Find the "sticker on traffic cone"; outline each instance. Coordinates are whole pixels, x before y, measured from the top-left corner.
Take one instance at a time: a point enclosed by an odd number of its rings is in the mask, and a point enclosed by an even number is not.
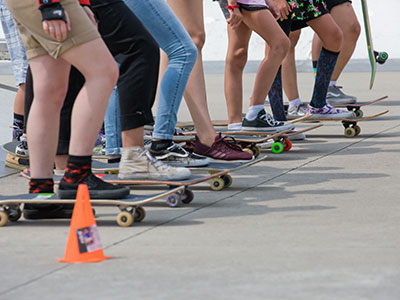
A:
[[[101,243],[93,213],[87,184],[81,184],[78,188],[77,194],[71,221],[69,234],[64,259],[57,258],[60,262],[75,263],[85,263],[100,262],[111,257],[104,256]]]

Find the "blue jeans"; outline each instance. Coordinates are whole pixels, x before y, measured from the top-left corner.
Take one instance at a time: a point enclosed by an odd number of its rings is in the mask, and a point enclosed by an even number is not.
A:
[[[104,122],[104,126],[106,138],[106,155],[120,155],[120,147],[122,147],[122,143],[120,123],[120,113],[118,91],[117,87],[115,87],[110,97],[105,117]]]
[[[154,0],[150,1],[136,0],[124,0],[125,4],[130,8],[139,19],[157,42],[162,50],[166,53],[169,59],[169,63],[167,68],[160,83],[158,107],[153,134],[153,138],[164,140],[172,140],[175,127],[177,120],[177,113],[181,102],[188,78],[197,58],[197,49],[189,35],[186,31],[165,0]]]

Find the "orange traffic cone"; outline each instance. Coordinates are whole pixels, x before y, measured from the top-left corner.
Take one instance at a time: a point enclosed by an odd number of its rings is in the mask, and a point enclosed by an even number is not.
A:
[[[88,188],[86,184],[79,185],[76,197],[76,202],[74,206],[68,239],[64,259],[57,258],[60,262],[77,263],[81,263],[100,262],[111,257],[104,256],[92,209]]]

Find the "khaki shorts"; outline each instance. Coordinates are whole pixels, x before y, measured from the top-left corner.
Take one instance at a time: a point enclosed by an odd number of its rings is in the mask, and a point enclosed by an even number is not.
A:
[[[21,39],[25,46],[27,57],[29,59],[47,54],[56,58],[68,50],[74,47],[101,37],[96,28],[92,23],[87,15],[79,4],[77,0],[60,0],[61,5],[68,13],[71,23],[71,31],[68,32],[67,39],[62,42],[58,42],[52,39],[49,35],[44,32],[42,25],[42,19],[37,0],[5,0],[6,5],[11,12],[14,18],[20,33]]]

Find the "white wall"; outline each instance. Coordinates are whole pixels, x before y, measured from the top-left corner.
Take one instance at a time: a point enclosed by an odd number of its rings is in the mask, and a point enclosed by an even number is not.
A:
[[[388,52],[391,58],[400,58],[400,24],[398,7],[400,0],[368,0],[374,45],[377,50]],[[203,55],[204,60],[224,60],[225,56],[227,43],[226,28],[226,22],[219,7],[219,4],[210,0],[204,0],[204,8],[206,31],[206,43]],[[303,30],[302,36],[296,50],[297,59],[303,60],[311,58],[311,43],[313,32],[308,28]],[[255,34],[253,34],[250,47],[249,56],[249,60],[258,60],[263,57],[264,44],[260,38]],[[368,57],[367,55],[364,29],[362,25],[362,32],[356,49],[353,58],[363,59]],[[353,0],[353,5],[358,16],[360,23],[362,24],[362,17],[360,0]],[[0,37],[4,37],[3,32],[0,32]]]
[[[398,7],[400,0],[369,0],[368,2],[374,47],[379,51],[384,51],[388,52],[391,58],[400,58],[400,23]],[[204,0],[206,32],[206,43],[203,56],[205,60],[224,60],[227,44],[226,27],[226,23],[220,10],[218,3],[210,0]],[[362,32],[356,49],[353,58],[361,59],[368,58],[363,22],[360,0],[353,0],[353,6],[359,19],[362,28]],[[302,36],[296,49],[296,58],[302,60],[311,58],[311,42],[313,33],[311,29],[307,28],[302,31]],[[249,60],[258,60],[263,57],[264,44],[260,38],[255,34],[253,34],[249,51]]]

